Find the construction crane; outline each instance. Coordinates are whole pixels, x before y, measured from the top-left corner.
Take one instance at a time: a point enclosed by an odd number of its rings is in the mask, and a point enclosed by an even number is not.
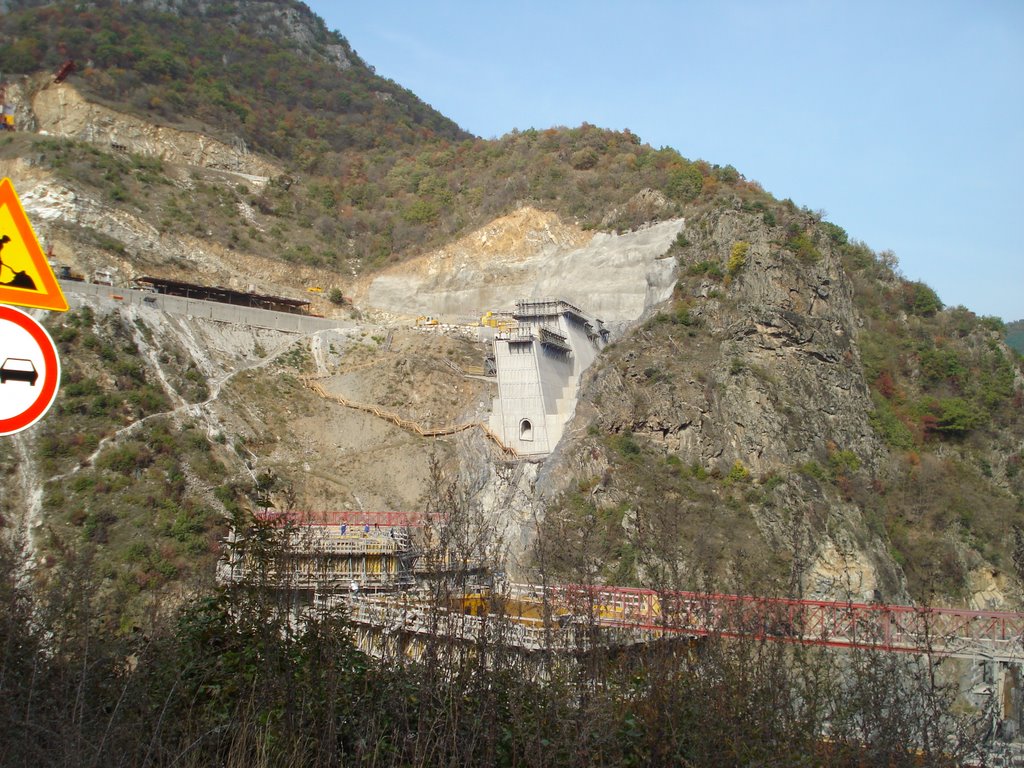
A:
[[[76,65],[75,60],[68,58],[61,66],[55,74],[54,79],[54,83],[57,84],[62,83],[70,74],[76,70]]]

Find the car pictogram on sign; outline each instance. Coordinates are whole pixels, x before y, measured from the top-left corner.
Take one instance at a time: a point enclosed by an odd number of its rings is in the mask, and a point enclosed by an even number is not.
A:
[[[6,358],[2,365],[0,365],[0,384],[5,384],[12,380],[26,382],[34,387],[39,375],[32,361],[24,358]]]
[[[61,375],[59,358],[55,344],[43,325],[26,312],[0,303],[0,437],[14,434],[29,428],[44,416],[54,401],[58,390]]]

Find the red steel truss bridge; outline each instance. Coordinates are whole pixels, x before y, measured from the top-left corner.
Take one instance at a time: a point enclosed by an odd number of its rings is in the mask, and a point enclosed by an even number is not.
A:
[[[350,510],[326,511],[293,511],[282,512],[269,510],[255,513],[256,518],[265,522],[309,526],[327,525],[370,526],[386,528],[396,527],[405,528],[415,528],[431,525],[442,525],[445,521],[447,516],[437,513],[430,513],[414,511],[372,511]]]
[[[590,618],[597,626],[627,629],[657,635],[679,634],[697,636],[743,637],[831,647],[914,653],[1016,662],[1024,662],[1024,613],[1004,611],[922,607],[886,604],[789,599],[601,586],[562,585],[542,589],[516,585],[514,592],[521,595],[533,594],[576,617]]]
[[[587,626],[602,627],[628,643],[669,635],[740,637],[848,649],[866,649],[1024,663],[1024,613],[1019,612],[793,599],[606,586],[506,584],[481,591],[471,589],[447,609],[418,604],[417,611],[469,614],[481,619],[504,601],[500,612],[528,632],[542,632],[551,641],[553,630],[564,642]],[[256,515],[269,524],[362,531],[365,537],[388,536],[391,529],[422,529],[445,525],[445,516],[415,511],[378,511],[280,512],[269,510]],[[418,601],[400,584],[380,583],[374,609],[386,615]],[[473,572],[483,576],[482,566]]]

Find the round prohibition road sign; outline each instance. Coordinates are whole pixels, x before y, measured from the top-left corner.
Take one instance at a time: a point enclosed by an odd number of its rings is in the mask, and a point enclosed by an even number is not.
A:
[[[47,411],[54,401],[60,380],[60,365],[56,348],[47,331],[31,316],[10,306],[0,305],[0,436],[14,434],[35,424]]]

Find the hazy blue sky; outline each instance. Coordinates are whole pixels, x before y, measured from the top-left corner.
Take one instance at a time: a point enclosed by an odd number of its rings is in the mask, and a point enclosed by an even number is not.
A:
[[[893,249],[906,276],[932,285],[945,303],[1012,320],[1024,318],[1024,192],[1024,0],[866,2],[725,0],[720,2],[520,0],[514,3],[460,0],[348,2],[317,0],[307,3],[380,74],[403,85],[470,132],[488,139],[518,129],[589,123],[612,129],[628,128],[654,147],[671,146],[688,158],[732,165],[776,196],[816,209],[876,250]]]

